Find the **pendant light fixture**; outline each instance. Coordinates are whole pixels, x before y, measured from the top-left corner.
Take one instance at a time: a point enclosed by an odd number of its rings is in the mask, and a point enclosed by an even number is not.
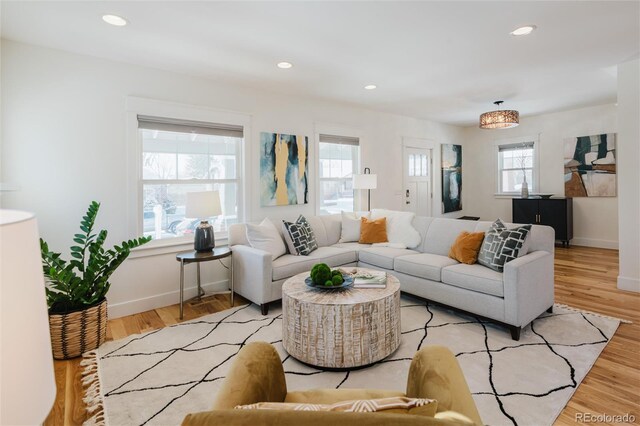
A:
[[[498,110],[487,112],[480,115],[480,122],[479,127],[483,129],[503,129],[515,127],[519,125],[519,112],[515,110],[502,110],[498,109]],[[494,103],[499,108],[503,101],[495,101]]]

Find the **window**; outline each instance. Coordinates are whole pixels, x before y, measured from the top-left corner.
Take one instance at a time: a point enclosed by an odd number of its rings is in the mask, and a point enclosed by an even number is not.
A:
[[[344,211],[354,211],[354,192],[352,184],[353,175],[359,168],[359,138],[319,134],[319,214],[332,214]]]
[[[535,143],[531,141],[527,142],[504,144],[498,145],[498,174],[497,181],[498,185],[497,194],[511,195],[520,193],[525,175],[529,187],[529,191],[532,192],[536,190],[536,183],[537,175],[535,153]]]
[[[241,188],[239,175],[243,137],[243,127],[236,126],[143,116],[138,115],[138,131],[142,141],[142,173],[141,188],[142,218],[140,218],[144,235],[159,239],[173,238],[192,234],[199,222],[200,218],[185,218],[186,192],[219,190],[222,211],[222,215],[208,219],[216,231],[225,234],[229,225],[238,222],[242,215],[238,210]]]

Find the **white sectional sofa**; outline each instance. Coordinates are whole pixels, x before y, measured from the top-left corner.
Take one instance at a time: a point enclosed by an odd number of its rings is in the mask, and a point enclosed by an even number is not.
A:
[[[281,299],[282,283],[291,276],[310,270],[315,263],[323,262],[332,267],[345,266],[357,266],[388,271],[400,280],[401,291],[491,319],[509,326],[514,341],[519,339],[521,329],[545,311],[552,308],[554,300],[554,230],[547,226],[533,225],[524,245],[521,256],[505,265],[503,274],[478,264],[470,265],[460,263],[448,257],[449,249],[461,231],[477,232],[489,230],[492,223],[428,217],[415,217],[412,224],[422,237],[420,245],[413,250],[374,246],[356,243],[338,243],[341,233],[341,215],[306,216],[315,233],[319,248],[307,256],[285,255],[273,260],[271,253],[250,247],[246,234],[245,224],[231,225],[229,232],[229,243],[233,252],[234,288],[237,293],[262,307],[262,314],[267,314],[269,302]]]

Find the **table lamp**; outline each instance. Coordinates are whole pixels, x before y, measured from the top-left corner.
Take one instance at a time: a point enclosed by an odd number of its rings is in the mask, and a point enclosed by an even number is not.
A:
[[[0,210],[0,349],[0,425],[29,425],[42,424],[51,410],[56,394],[56,388],[43,272],[42,268],[37,221],[32,213],[10,210]]]
[[[377,189],[377,174],[371,174],[371,170],[368,167],[364,169],[364,174],[353,174],[353,189],[364,189],[368,190],[368,211],[371,211],[370,196],[371,189]]]
[[[215,246],[214,228],[208,222],[208,218],[212,216],[222,215],[219,191],[204,191],[202,192],[187,192],[187,196],[185,216],[189,218],[201,219],[201,222],[195,230],[194,248],[197,252],[210,252]]]

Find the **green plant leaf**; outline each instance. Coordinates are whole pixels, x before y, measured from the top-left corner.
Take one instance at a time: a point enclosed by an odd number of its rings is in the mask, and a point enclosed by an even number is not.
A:
[[[111,249],[105,249],[104,244],[108,234],[105,229],[94,234],[93,230],[99,209],[100,203],[92,201],[80,222],[80,229],[84,234],[74,234],[73,241],[80,246],[72,246],[70,250],[71,259],[68,263],[62,259],[60,253],[51,252],[45,240],[40,239],[43,273],[47,279],[46,292],[49,311],[53,313],[64,313],[73,310],[82,309],[95,304],[105,297],[110,287],[109,278],[112,274],[130,254],[130,249],[149,242],[152,237],[141,237],[122,242],[120,246],[116,245]]]

